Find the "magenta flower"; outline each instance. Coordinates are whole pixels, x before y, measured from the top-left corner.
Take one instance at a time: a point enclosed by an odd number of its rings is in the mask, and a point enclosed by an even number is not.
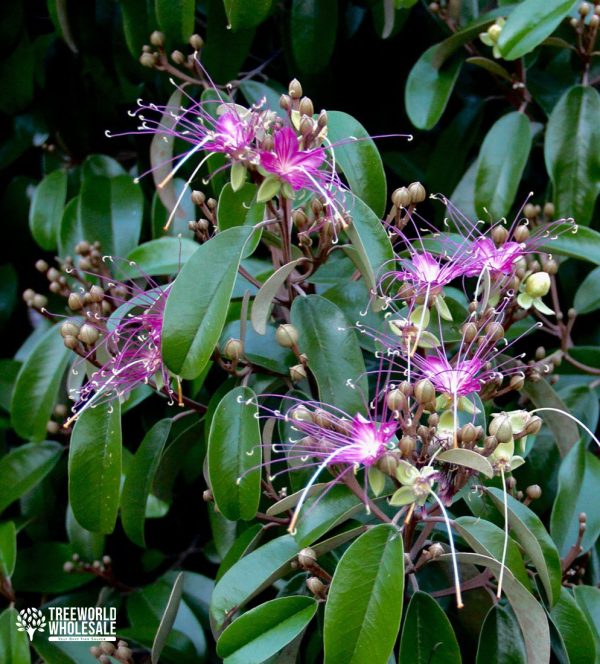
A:
[[[101,340],[90,353],[89,357],[98,357],[98,348],[102,348],[109,357],[90,377],[88,381],[81,389],[76,391],[76,402],[72,409],[73,414],[64,425],[69,426],[84,410],[112,400],[125,398],[135,387],[146,384],[164,391],[173,402],[177,395],[171,387],[171,376],[163,361],[161,351],[161,341],[164,313],[169,290],[158,286],[146,291],[136,285],[132,286],[96,275],[105,283],[107,291],[104,299],[120,305],[110,317],[104,320],[96,315],[89,316],[85,324],[90,325],[90,320],[95,320]],[[126,294],[127,299],[108,294],[112,291]],[[82,369],[74,368],[75,374]]]
[[[318,192],[325,186],[324,177],[325,173],[319,170],[325,159],[325,152],[323,148],[314,148],[310,150],[301,150],[299,146],[299,140],[294,130],[288,127],[284,127],[275,133],[273,138],[274,144],[272,152],[259,150],[259,163],[266,173],[274,175],[297,191],[304,188]]]
[[[465,276],[477,276],[485,269],[489,270],[492,276],[509,275],[513,273],[516,261],[527,253],[527,249],[526,244],[509,241],[497,246],[492,240],[486,237],[482,237],[473,242],[471,249],[473,260],[465,272]]]
[[[416,356],[412,358],[420,368],[424,376],[430,380],[438,392],[452,395],[455,399],[478,392],[481,388],[483,362],[476,358],[458,360],[453,367],[444,355],[437,356],[422,357]]]

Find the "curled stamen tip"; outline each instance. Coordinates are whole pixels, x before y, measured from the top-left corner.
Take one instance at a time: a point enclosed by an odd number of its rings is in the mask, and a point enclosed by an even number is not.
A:
[[[236,480],[236,485],[239,486],[241,484],[242,478],[240,477],[239,476]]]
[[[410,142],[414,139],[414,135],[410,134],[408,134],[407,137],[407,141]]]

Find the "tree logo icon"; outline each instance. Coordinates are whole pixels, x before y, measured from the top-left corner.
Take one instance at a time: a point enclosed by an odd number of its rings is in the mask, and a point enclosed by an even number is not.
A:
[[[44,632],[46,625],[46,620],[41,611],[36,608],[27,608],[20,611],[16,624],[19,631],[26,631],[31,641],[32,641],[35,631]]]

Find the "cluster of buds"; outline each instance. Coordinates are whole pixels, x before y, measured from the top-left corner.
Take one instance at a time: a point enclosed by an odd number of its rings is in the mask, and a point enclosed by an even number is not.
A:
[[[589,3],[584,1],[580,3],[577,9],[579,17],[570,19],[570,23],[579,35],[583,35],[590,44],[594,43],[597,35],[598,28],[600,25],[600,2]]]
[[[142,49],[142,53],[139,60],[142,65],[149,68],[154,68],[161,71],[170,71],[172,67],[169,60],[178,67],[182,67],[193,75],[197,75],[195,54],[200,51],[204,45],[204,41],[200,35],[196,34],[191,35],[189,39],[189,45],[192,49],[192,53],[185,55],[180,50],[173,50],[169,56],[165,50],[165,35],[159,31],[155,31],[151,33],[149,40],[150,44],[144,45]]]
[[[198,190],[193,190],[191,197],[192,201],[201,211],[202,216],[197,220],[193,220],[188,223],[189,229],[194,232],[196,240],[201,243],[208,241],[213,235],[217,227],[217,220],[216,216],[217,202],[214,198],[207,198],[203,192]]]
[[[92,646],[90,649],[90,654],[97,659],[100,664],[110,664],[114,659],[123,664],[133,664],[133,652],[129,647],[127,642],[123,640],[119,640],[116,644],[110,641],[103,641],[97,646]]]

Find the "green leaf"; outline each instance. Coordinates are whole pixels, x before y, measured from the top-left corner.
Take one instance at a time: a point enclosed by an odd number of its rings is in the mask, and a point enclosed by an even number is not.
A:
[[[124,531],[130,539],[141,547],[145,546],[144,526],[147,503],[164,448],[171,430],[172,419],[164,419],[159,421],[147,432],[138,449],[129,463],[123,488],[121,500],[121,518]]]
[[[263,98],[266,100],[266,108],[277,112],[280,108],[279,102],[281,94],[285,92],[284,88],[273,81],[269,81],[268,85],[257,81],[249,80],[244,80],[240,82],[239,88],[249,104],[259,104]]]
[[[579,529],[579,514],[583,512],[587,514],[587,526],[581,543],[582,549],[582,554],[587,552],[596,542],[600,533],[600,512],[592,507],[596,498],[597,488],[600,484],[600,460],[595,456],[586,450],[586,445],[583,440],[574,446],[563,460],[559,470],[559,485],[552,511],[550,522],[550,532],[562,558],[565,558],[571,547],[576,542]]]
[[[37,187],[30,207],[29,224],[33,237],[40,247],[48,252],[57,249],[58,234],[66,200],[67,190],[67,173],[63,170],[55,170],[46,176]]]
[[[575,599],[578,605],[582,610],[586,617],[595,637],[596,653],[596,664],[598,664],[600,657],[600,589],[591,586],[575,585],[573,588]]]
[[[58,238],[58,252],[61,257],[65,257],[72,254],[77,243],[84,239],[84,235],[80,220],[78,213],[79,203],[79,195],[69,201],[64,208],[60,223]]]
[[[302,73],[313,74],[323,70],[330,61],[336,40],[338,20],[338,2],[323,2],[319,0],[292,0],[290,19],[291,46],[294,62]]]
[[[554,604],[559,598],[562,579],[562,571],[559,555],[555,545],[547,532],[538,516],[526,506],[509,495],[505,494],[499,489],[488,487],[486,491],[499,511],[504,514],[504,503],[506,499],[508,506],[508,523],[513,535],[521,545],[537,570],[542,584],[546,592],[550,605]]]
[[[363,201],[380,217],[384,215],[387,202],[387,185],[381,157],[375,144],[362,124],[349,114],[339,111],[328,111],[327,136],[333,145],[336,165],[340,167],[346,178],[352,191],[361,201],[356,203],[360,215]],[[354,208],[353,201],[348,201],[348,211],[354,217]]]
[[[16,622],[18,617],[18,612],[14,607],[8,607],[0,615],[0,661],[10,664],[30,664],[31,660],[29,642],[26,632],[17,630]]]
[[[552,608],[550,615],[552,621],[558,629],[568,657],[569,664],[590,664],[595,661],[596,647],[594,635],[584,612],[579,606],[569,591],[563,587],[558,601]]]
[[[550,632],[546,615],[542,606],[526,588],[518,581],[514,577],[510,571],[505,569],[503,585],[503,590],[509,601],[518,621],[525,643],[527,655],[527,664],[549,664],[551,651],[550,642]],[[471,564],[485,567],[491,570],[495,577],[499,576],[501,567],[499,562],[486,556],[474,553],[457,553],[456,557],[460,563]],[[450,563],[452,557],[448,554],[444,554],[435,560],[445,563]]]
[[[17,377],[11,403],[11,416],[14,429],[21,438],[37,441],[43,440],[46,435],[46,428],[57,400],[62,377],[72,356],[71,352],[64,345],[63,340],[56,326],[53,326],[42,336],[29,356],[22,366]]]
[[[184,572],[179,572],[175,580],[168,600],[152,645],[151,656],[151,660],[152,664],[158,664],[167,639],[173,627],[178,612],[183,590],[183,582]]]
[[[16,542],[16,529],[13,521],[8,521],[0,524],[0,577],[11,577],[14,571],[16,560],[17,551]]]
[[[195,4],[194,0],[155,0],[155,8],[156,16],[160,30],[165,33],[167,41],[178,44],[186,44],[190,37],[194,31],[194,20]]]
[[[499,561],[501,560],[504,544],[504,530],[494,524],[481,518],[465,516],[454,520],[453,526],[459,534],[476,553],[489,556]],[[531,583],[518,545],[513,539],[509,537],[505,564],[518,581],[522,583],[525,588],[530,589]]]
[[[153,3],[146,0],[120,0],[119,2],[126,44],[132,56],[137,59],[142,51],[142,47],[147,43],[149,36],[156,24],[153,8]]]
[[[294,271],[299,265],[307,260],[306,258],[300,258],[284,265],[274,272],[264,283],[258,291],[253,302],[251,313],[251,321],[256,332],[262,335],[266,334],[268,320],[269,320],[274,303],[273,301],[280,289],[284,284],[286,280]]]
[[[102,254],[120,257],[125,256],[138,245],[141,231],[143,208],[143,196],[140,187],[134,183],[129,175],[120,175],[109,177],[87,173],[84,169],[77,213],[84,238],[100,241]]]
[[[210,359],[225,323],[230,299],[244,248],[252,233],[252,227],[236,227],[219,233],[208,242],[200,246],[183,267],[174,282],[167,300],[162,337],[163,358],[168,367],[176,374],[184,378],[193,379],[200,374]]]
[[[75,518],[70,504],[67,504],[66,521],[65,525],[70,544],[83,560],[100,560],[105,550],[105,536],[99,533],[95,533],[87,530],[80,525]]]
[[[81,413],[73,428],[69,453],[69,499],[75,517],[82,527],[90,531],[108,534],[114,530],[120,498],[121,464],[122,448],[120,407],[117,399],[110,403],[99,404],[94,408],[89,408]]]
[[[365,366],[356,335],[346,318],[336,305],[316,294],[294,299],[291,311],[291,320],[299,332],[299,349],[308,356],[308,365],[316,379],[321,401],[345,410],[351,417],[364,409],[364,395],[368,394],[368,387],[365,375]]]
[[[401,535],[394,526],[382,524],[370,529],[351,544],[338,563],[329,591],[325,609],[324,634],[325,664],[346,664],[368,662],[372,664],[386,664],[391,654],[400,626],[404,580],[404,553]]]
[[[532,139],[530,123],[526,115],[515,111],[500,118],[491,128],[484,139],[479,156],[475,182],[475,205],[480,216],[485,215],[486,209],[495,220],[508,214],[514,200],[530,152]]]
[[[227,183],[223,188],[219,197],[217,209],[217,221],[219,230],[222,231],[239,226],[252,226],[262,221],[264,217],[265,204],[256,201],[257,191],[256,185],[249,183],[245,183],[238,191],[234,191],[231,184]]]
[[[261,437],[255,393],[249,387],[238,387],[225,394],[214,412],[209,434],[207,455],[210,484],[217,507],[222,514],[231,521],[252,519],[256,513],[260,499],[261,461],[262,457]]]
[[[355,197],[351,211],[352,217],[352,224],[345,230],[358,257],[357,266],[362,273],[369,291],[375,290],[377,284],[377,279],[394,258],[394,252],[389,238],[380,220],[374,213],[362,200]]]
[[[591,271],[580,284],[575,294],[573,305],[578,314],[584,314],[600,309],[600,267]]]
[[[189,225],[190,220],[196,219],[196,207],[192,200],[188,183],[182,178],[174,177],[161,188],[157,188],[152,198],[151,217],[152,237],[159,240],[166,236],[173,237],[181,237],[192,239],[194,234]],[[153,174],[155,181],[159,179],[158,175],[168,171],[175,164],[167,158],[163,156],[165,151],[170,152],[172,160],[172,150],[169,146],[170,137],[166,137],[168,142],[162,141],[163,145],[155,144],[156,135],[151,144],[151,154],[157,161],[162,157],[163,161]],[[171,211],[181,196],[181,199],[173,218],[167,230],[165,228]],[[160,138],[165,138],[161,133]],[[174,120],[171,116],[169,121]],[[169,205],[168,210],[165,203]],[[187,194],[183,192],[187,189]]]
[[[58,461],[63,451],[63,446],[50,440],[37,443],[30,443],[17,447],[1,458],[0,467],[0,512],[37,485],[54,467]]]
[[[98,578],[89,573],[68,573],[63,570],[64,563],[71,560],[75,552],[72,545],[58,542],[43,541],[19,550],[16,567],[12,580],[13,587],[19,592],[46,593],[63,593],[86,584]]]
[[[268,14],[271,8],[272,0],[224,0],[225,10],[232,30],[236,31],[240,28],[251,28],[255,27],[264,21]]]
[[[119,274],[131,278],[139,278],[140,274],[145,274],[150,276],[163,275],[169,275],[178,273],[182,265],[188,261],[198,248],[198,244],[187,238],[162,237],[164,238],[154,240],[141,244],[130,252],[127,257],[128,264],[118,266]]]
[[[513,613],[506,607],[497,604],[491,608],[486,617],[480,632],[477,653],[476,664],[489,664],[496,661],[508,664],[527,664],[527,657],[519,625]]]
[[[506,69],[495,61],[484,57],[477,56],[473,57],[467,58],[466,62],[485,69],[494,75],[498,76],[512,83],[513,79]]]
[[[502,28],[498,42],[498,46],[505,60],[514,60],[528,53],[550,36],[575,5],[574,0],[523,0],[510,14],[505,24]]]
[[[245,556],[237,562],[226,572],[215,586],[211,599],[210,613],[218,631],[220,630],[227,616],[232,610],[241,607],[253,597],[291,569],[289,564],[299,551],[300,547],[290,535],[285,535],[271,541]]]
[[[561,98],[550,115],[546,131],[544,149],[546,167],[553,183],[555,204],[557,217],[573,217],[578,224],[588,225],[591,219],[596,199],[600,190],[600,128],[596,119],[600,116],[600,95],[593,87],[577,85],[570,88]]]
[[[473,469],[481,473],[490,478],[494,477],[494,471],[488,459],[476,452],[468,449],[457,448],[446,450],[437,456],[437,460],[447,463],[453,464]]]
[[[401,639],[398,657],[400,662],[411,662],[411,664],[460,664],[462,660],[458,643],[451,624],[443,610],[434,598],[424,592],[418,591],[413,594],[408,606]]]
[[[462,59],[457,57],[440,66],[436,66],[433,62],[439,45],[434,45],[424,52],[409,73],[405,91],[405,101],[406,111],[413,125],[420,129],[432,129],[440,119],[445,109],[461,69]]]
[[[305,629],[317,611],[317,603],[313,598],[296,596],[297,597],[284,597],[272,600],[252,609],[233,622],[220,636],[217,643],[217,654],[224,659],[225,664],[248,664],[252,662],[263,662],[281,650]]]
[[[558,226],[555,233],[544,245],[540,246],[540,250],[544,250],[552,253],[575,258],[600,265],[600,233],[590,228],[583,226],[574,227],[568,223],[563,226]]]

